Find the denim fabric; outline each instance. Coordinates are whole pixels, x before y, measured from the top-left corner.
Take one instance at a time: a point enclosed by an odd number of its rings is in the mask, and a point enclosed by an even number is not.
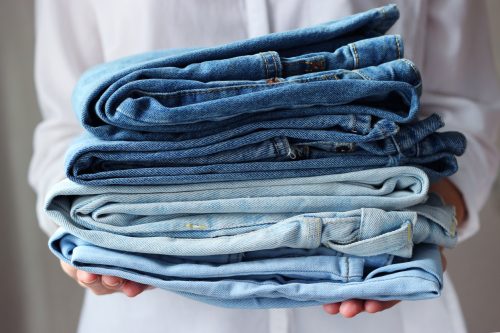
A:
[[[283,247],[302,248],[314,248],[325,246],[344,253],[366,256],[387,253],[410,258],[414,243],[428,242],[448,247],[453,246],[456,241],[454,211],[432,196],[426,200],[428,179],[420,169],[408,167],[364,171],[346,174],[296,179],[197,184],[173,186],[88,187],[75,184],[67,180],[58,184],[48,195],[46,209],[51,219],[73,234],[94,244],[123,251],[176,255],[204,255],[236,253]]]
[[[243,256],[237,262],[226,264],[213,263],[213,257],[206,263],[199,260],[193,261],[165,256],[138,254],[107,249],[86,242],[59,229],[49,240],[49,246],[53,253],[62,260],[80,269],[98,274],[112,275],[175,292],[200,301],[225,307],[252,308],[271,308],[304,306],[343,301],[347,299],[408,300],[426,299],[439,296],[442,284],[442,270],[439,251],[435,245],[416,245],[413,258],[409,260],[390,256],[368,257],[356,257],[333,254],[316,255],[309,253],[305,256],[289,256],[273,257],[271,252],[267,250],[264,259],[254,259]],[[272,256],[266,260],[267,254]]]
[[[333,103],[326,94],[306,95],[317,92],[317,88],[339,87],[334,77],[324,80],[317,80],[308,84],[273,84],[278,76],[293,77],[294,75],[334,69],[356,69],[378,64],[403,57],[403,46],[398,36],[382,36],[400,16],[396,6],[389,5],[339,20],[307,28],[272,34],[216,47],[192,50],[153,52],[126,58],[96,67],[84,75],[77,85],[73,99],[73,106],[81,122],[89,132],[101,138],[111,140],[139,140],[164,139],[161,134],[149,134],[141,132],[168,132],[171,125],[188,124],[178,128],[177,132],[205,130],[210,125],[207,121],[230,119],[236,116],[290,106],[289,96],[293,96],[296,108],[302,104],[304,108]],[[267,80],[271,84],[261,84],[262,91],[236,98],[225,98],[197,103],[183,105],[182,97],[190,98],[189,94],[175,92],[207,87],[205,83],[213,84],[212,88],[231,85],[237,85],[241,81]],[[385,87],[377,87],[369,82],[357,80],[353,84],[360,92],[359,97],[371,90],[371,96],[397,91],[410,96],[416,92],[411,85],[399,81]],[[391,118],[406,121],[414,119],[414,107],[406,114],[395,114]],[[174,92],[173,105],[162,105],[164,92]],[[212,89],[207,96],[216,96]],[[212,124],[213,130],[222,124]],[[288,95],[277,93],[284,89]],[[160,91],[158,101],[153,97]],[[199,123],[200,127],[192,126],[191,123]],[[354,98],[349,93],[344,98]],[[353,91],[347,85],[345,91]],[[200,98],[204,99],[202,94],[196,94]],[[225,89],[227,93],[231,94],[230,89]]]
[[[382,36],[398,18],[397,7],[390,5],[329,23],[210,48],[163,51],[137,55],[98,66],[81,77],[73,96],[73,107],[87,132],[68,151],[66,169],[68,178],[54,187],[46,199],[46,213],[62,228],[49,239],[49,247],[58,258],[80,269],[99,274],[113,275],[169,290],[204,302],[229,307],[265,308],[313,305],[352,299],[424,299],[440,295],[442,271],[437,245],[452,247],[456,242],[454,210],[433,194],[428,195],[429,180],[451,175],[457,168],[455,155],[463,154],[466,139],[456,132],[436,133],[444,125],[437,114],[417,121],[422,80],[414,64],[403,58],[403,45],[399,36]]]
[[[105,104],[116,105],[115,98],[121,102],[115,106],[117,114],[123,118],[121,128],[134,127],[149,131],[159,131],[161,123],[168,123],[170,128],[177,124],[184,125],[173,129],[178,132],[188,124],[195,123],[188,131],[200,130],[235,122],[234,117],[265,112],[278,113],[283,110],[295,109],[298,115],[308,114],[308,107],[320,105],[332,107],[330,113],[337,113],[335,106],[349,104],[372,102],[386,105],[385,109],[373,110],[375,115],[382,119],[385,114],[388,118],[397,119],[402,117],[387,115],[388,111],[397,110],[411,119],[418,109],[418,89],[421,84],[420,76],[411,62],[405,59],[401,59],[354,70],[337,69],[308,73],[307,69],[300,75],[284,77],[281,70],[273,74],[272,79],[260,75],[254,80],[248,80],[244,76],[231,80],[201,82],[194,79],[150,79],[146,77],[123,88]],[[250,64],[238,64],[232,65],[224,65],[224,69],[238,72],[238,66],[247,73],[256,71]],[[212,70],[210,61],[205,71],[213,70],[216,74],[224,70],[216,64]],[[232,78],[235,73],[221,72]],[[271,67],[281,68],[283,64],[277,63]],[[279,58],[278,54],[271,53],[275,59]],[[136,140],[136,137],[127,137],[128,140]],[[174,113],[169,109],[179,109]]]
[[[364,65],[375,65],[354,69],[360,64],[359,52],[357,60],[349,59],[348,64],[338,63],[337,52],[347,50],[351,52],[354,44],[342,48],[333,53],[316,53],[293,58],[281,58],[277,52],[271,51],[250,56],[192,64],[181,70],[171,68],[151,69],[144,73],[122,79],[112,85],[123,85],[104,103],[106,108],[114,110],[115,115],[112,122],[116,122],[120,129],[121,137],[99,136],[105,139],[122,140],[177,140],[172,133],[201,131],[202,135],[209,135],[222,126],[235,127],[252,115],[258,115],[262,117],[279,116],[291,108],[299,115],[309,114],[309,109],[318,105],[335,106],[374,97],[373,85],[369,86],[362,80],[395,81],[407,82],[418,89],[421,85],[420,77],[413,64],[405,59],[395,60],[402,56],[401,42],[397,36],[385,36],[361,42],[355,49],[361,51],[361,56],[374,61],[360,61]],[[411,103],[414,91],[408,85],[396,84],[380,91],[382,96],[376,100],[392,101],[391,108],[407,109],[408,117],[391,115],[388,109],[372,110],[373,114],[383,118],[410,120],[418,107]],[[360,94],[351,93],[340,99],[313,92],[319,87],[335,90],[343,89],[343,84],[330,82],[337,80],[358,80]],[[385,58],[372,57],[358,47],[364,47],[372,53],[378,49],[390,48],[393,44],[395,51],[383,53]],[[389,96],[390,91],[407,96],[406,100]],[[327,111],[331,114],[339,114],[343,110],[332,107]],[[75,94],[79,94],[84,88],[77,86]],[[127,131],[129,127],[141,132]],[[294,98],[294,103],[290,104],[290,97]],[[101,80],[98,76],[92,80]]]
[[[152,185],[294,177],[340,173],[386,166],[411,165],[420,166],[433,180],[453,174],[457,170],[455,155],[461,155],[465,146],[465,138],[459,133],[432,133],[443,125],[437,114],[415,124],[422,79],[414,64],[403,58],[403,43],[398,35],[381,36],[398,18],[396,6],[386,6],[368,12],[318,26],[265,36],[212,48],[197,49],[141,54],[98,66],[84,75],[75,89],[73,105],[83,125],[91,133],[82,136],[68,151],[66,169],[68,178],[78,183],[90,185]]]
[[[206,140],[205,146],[194,148],[184,147],[182,142],[121,142],[104,141],[87,134],[83,136],[68,150],[67,173],[68,178],[77,183],[93,185],[162,184],[174,184],[221,181],[311,176],[347,172],[370,168],[405,165],[413,165],[421,167],[432,180],[454,174],[458,169],[455,155],[461,155],[465,148],[465,140],[462,134],[454,132],[434,133],[444,125],[438,115],[432,115],[426,119],[407,126],[395,127],[386,123],[376,126],[367,136],[324,130],[291,129],[283,130],[276,129],[266,132],[255,132],[244,136],[213,144]],[[296,121],[299,127],[301,122],[307,125],[306,121]]]

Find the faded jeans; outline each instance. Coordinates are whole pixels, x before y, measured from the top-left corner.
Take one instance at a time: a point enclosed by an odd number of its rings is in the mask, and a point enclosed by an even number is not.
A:
[[[411,167],[393,167],[326,176],[268,180],[160,186],[107,186],[91,187],[78,185],[66,180],[58,184],[48,195],[46,209],[52,220],[69,232],[95,245],[130,252],[194,256],[228,254],[284,247],[313,249],[322,246],[352,255],[365,256],[388,254],[411,257],[414,243],[429,243],[450,247],[456,243],[454,210],[434,195],[427,197],[428,179],[421,170]]]

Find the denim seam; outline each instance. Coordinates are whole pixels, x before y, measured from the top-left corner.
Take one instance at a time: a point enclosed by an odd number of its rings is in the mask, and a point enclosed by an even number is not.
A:
[[[316,227],[317,232],[316,236],[317,244],[316,248],[317,247],[321,246],[321,242],[323,229],[323,219],[319,217],[315,221],[319,223],[314,224],[315,228]],[[314,239],[313,240],[314,242]]]
[[[281,270],[287,272],[292,272],[307,273],[316,272],[327,273],[339,278],[345,280],[344,276],[337,274],[324,270]],[[131,268],[115,267],[114,266],[113,270],[131,274],[136,273],[145,273],[142,271],[138,271]],[[89,269],[89,271],[98,269],[107,268],[101,266],[103,265],[93,266],[93,264],[82,263],[77,267]],[[257,285],[269,284],[269,282],[260,282],[247,280],[243,282],[250,284]],[[63,256],[62,260],[71,265],[75,266],[73,261]],[[227,278],[222,281],[242,281],[240,280],[236,280]],[[355,275],[352,277],[363,277],[363,275]],[[361,283],[365,280],[357,282],[357,281],[353,283]],[[275,272],[264,272],[267,273],[277,273]],[[211,281],[217,283],[220,281]]]
[[[372,240],[377,238],[380,239],[387,237],[387,234],[392,233],[399,231],[407,225],[409,223],[405,223],[405,224],[400,226],[398,229],[391,231],[385,232],[381,234],[369,237],[364,239],[358,240],[354,242],[346,244],[338,244],[338,247],[345,248],[354,248],[358,247],[361,242],[365,241]],[[385,251],[389,251],[394,252],[407,248],[408,245],[412,246],[412,239],[408,239],[408,242],[403,244],[397,245],[395,245],[391,247],[386,249]],[[332,248],[336,250],[338,249]],[[342,249],[338,250],[341,251]]]
[[[278,60],[276,59],[276,55],[275,53],[271,53],[271,56],[273,60],[274,68],[275,66],[274,78],[276,78],[281,77],[281,73],[278,73],[281,72],[281,71],[278,72]]]
[[[346,278],[346,282],[349,282],[350,278],[350,266],[349,257],[347,256],[345,256],[346,260],[347,267],[346,276],[347,274]]]
[[[326,74],[322,75],[321,78],[325,80],[327,80],[333,78],[333,80],[337,81],[341,79],[337,76],[337,73],[336,75],[335,73],[330,75]]]
[[[230,236],[218,236],[221,237],[227,237],[242,238],[243,236],[256,233],[261,232],[267,228],[258,228],[260,229],[250,231],[243,233],[238,234]],[[274,225],[278,224],[278,222],[275,222]],[[185,238],[188,239],[194,239],[192,238]],[[217,238],[216,236],[215,238]]]
[[[365,236],[363,231],[365,227],[365,219],[366,211],[365,213],[366,208],[361,208],[360,217],[360,221],[358,231],[358,235],[357,240],[358,242],[362,240],[364,240],[364,236]]]
[[[283,220],[272,220],[260,222],[255,222],[251,225],[246,223],[238,224],[233,224],[226,226],[214,227],[210,227],[204,224],[199,226],[205,227],[205,229],[195,228],[191,228],[195,224],[189,223],[182,226],[184,227],[178,227],[181,229],[176,229],[165,231],[165,233],[187,232],[192,231],[193,233],[198,232],[213,232],[221,230],[228,230],[237,229],[243,227],[264,226],[268,225],[272,226],[278,224],[284,223],[288,224],[291,223],[295,223],[295,221],[291,222],[283,222],[288,219],[296,218],[298,222],[302,218],[308,218],[318,220],[323,220],[319,217],[313,216],[302,216],[299,214],[291,217]],[[88,217],[91,221],[95,223],[101,224],[104,222],[100,222],[96,219],[91,216],[94,213],[84,213],[83,217]],[[88,222],[80,218],[74,217],[73,220],[79,224],[83,224],[90,225]],[[266,228],[261,228],[257,230],[248,231],[253,232],[261,230]],[[245,232],[241,234],[233,235],[234,236],[246,234]],[[321,230],[317,233],[321,236]],[[76,208],[75,211],[79,211]],[[73,216],[75,214],[70,214]]]
[[[198,89],[194,89],[179,91],[171,93],[155,92],[150,92],[140,89],[134,89],[129,92],[134,94],[135,92],[142,93],[148,96],[163,96],[188,95],[206,94],[214,92],[232,90],[236,90],[244,88],[255,88],[259,87],[264,88],[269,84],[265,83],[258,83],[243,85],[239,85],[223,87],[212,88]],[[334,79],[339,80],[338,75],[331,73],[333,74],[326,74],[321,76],[302,79],[280,81],[275,84],[290,84],[305,83],[319,81],[324,81]],[[356,71],[352,71],[354,72],[360,74]]]
[[[399,37],[397,36],[395,36],[397,51],[398,55],[398,59],[401,59],[401,55],[400,44]]]
[[[341,280],[346,280],[346,276],[326,270],[318,269],[319,270],[309,269],[310,270],[304,269],[299,270],[297,269],[280,269],[280,272],[287,272],[308,273],[319,273],[317,272],[323,273],[327,273],[334,276],[343,279]],[[215,277],[219,277],[221,276],[216,273],[213,274],[215,275],[207,275],[203,277],[196,279],[210,278]],[[276,271],[270,271],[264,270],[259,272],[259,276],[261,274],[268,274],[272,273],[276,274]],[[253,275],[257,275],[254,273],[245,273],[247,274],[236,275],[238,276]],[[352,277],[362,277],[362,275],[355,275]],[[350,257],[344,257],[348,262],[349,258]],[[348,273],[349,272],[349,268],[347,268]],[[347,276],[347,281],[349,281],[349,279]],[[231,279],[226,279],[229,280]]]
[[[414,63],[405,58],[402,58],[401,60],[408,64],[412,69],[414,73],[417,77],[418,79],[418,84],[414,87],[417,87],[422,85],[422,80],[421,75],[418,69],[416,68]]]
[[[213,233],[219,231],[226,231],[231,230],[248,227],[258,227],[258,229],[232,235],[224,235],[209,237],[212,239],[223,237],[229,237],[233,238],[240,237],[246,235],[250,233],[254,233],[265,230],[269,228],[278,224],[286,223],[282,221],[272,221],[250,225],[242,224],[236,225],[229,227],[224,227],[209,229],[198,230],[194,229],[170,230],[162,233],[166,234],[175,233],[183,233],[190,232],[195,233],[208,232]],[[188,240],[197,239],[201,238],[197,238],[187,237],[189,238],[181,238]],[[149,233],[157,233],[154,230]],[[140,232],[135,232],[131,234],[142,233]],[[160,236],[163,237],[172,237],[167,235],[168,236]],[[104,230],[104,232],[109,232],[111,231]],[[125,233],[124,236],[128,236]],[[287,224],[291,222],[286,222]]]
[[[420,76],[419,73],[418,69],[415,67],[414,63],[405,58],[402,58],[401,61],[403,61],[409,65],[415,73],[416,75]]]
[[[405,173],[404,172],[399,175],[412,178],[416,178],[420,180],[419,181],[418,183],[423,185],[427,182],[425,178],[419,177],[420,176],[415,174],[411,174]],[[422,189],[420,192],[412,194],[415,195],[422,195],[424,191]],[[223,189],[232,189],[232,187],[223,187]],[[279,184],[275,186],[287,186],[285,185],[279,185]],[[330,181],[330,183],[333,183],[335,181]],[[356,155],[354,152],[352,155]],[[61,207],[64,209],[64,208],[62,205]],[[258,186],[261,187],[265,187],[263,186]],[[252,188],[250,187],[245,187],[248,188]]]
[[[215,88],[201,89],[197,89],[186,91],[180,91],[172,93],[168,93],[150,92],[139,89],[135,89],[130,91],[131,93],[136,92],[142,93],[148,96],[163,96],[164,98],[168,98],[168,95],[173,96],[190,96],[203,94],[207,94],[215,92],[222,91],[236,90],[248,88],[263,88],[270,84],[266,80],[266,83],[246,85],[241,85],[226,87]],[[277,82],[273,80],[273,85],[284,84],[305,84],[309,82],[314,82],[332,80],[341,80],[336,74],[329,74],[316,77],[303,79],[280,81]],[[116,112],[126,117],[135,121],[139,121],[139,120],[121,111],[117,107]],[[152,124],[153,123],[141,120],[141,122],[148,124]],[[367,79],[361,75],[360,75],[363,79]]]
[[[187,224],[183,226],[187,229],[172,230],[164,232],[167,233],[188,232],[190,231],[194,233],[198,231],[201,232],[215,232],[221,230],[230,230],[239,228],[244,227],[249,227],[249,224],[235,224],[227,227],[223,227],[206,229],[201,230],[201,229],[195,230],[197,229],[188,229]],[[284,220],[272,220],[268,222],[264,222],[256,223],[250,226],[257,226],[257,227],[261,226],[270,225],[269,227],[273,226],[278,224],[285,223]],[[214,238],[221,237],[234,237],[257,232],[268,228],[266,227],[262,227],[256,230],[252,230],[247,232],[234,235],[226,235],[214,237]],[[74,219],[74,222],[79,222],[71,224],[77,227],[84,224],[87,225],[92,225],[81,219]],[[97,223],[102,224],[90,216],[90,214],[86,214],[85,216],[89,217],[93,222]],[[286,224],[292,223],[294,222],[286,222]],[[194,239],[192,238],[184,238],[187,239]],[[105,230],[104,230],[104,232],[110,232]]]
[[[268,64],[266,57],[265,58],[264,53],[259,53],[259,54],[262,58],[264,62],[266,75],[266,79],[270,78],[269,77]]]
[[[318,222],[312,225],[314,226],[316,231],[316,235],[315,239],[312,239],[311,243],[315,241],[315,244],[313,244],[317,247],[320,247],[321,245],[322,234],[323,228],[323,223],[321,218],[319,218],[315,221]]]
[[[396,273],[400,273],[401,274],[397,277],[393,277],[379,276],[370,277],[368,280],[364,279],[363,281],[356,281],[352,283],[364,283],[373,282],[372,279],[377,279],[378,281],[383,280],[381,281],[386,281],[404,278],[408,277],[420,279],[435,283],[436,283],[436,280],[429,279],[421,276],[417,276],[415,275],[402,273],[401,271],[396,271]],[[442,281],[437,281],[440,286],[442,285]],[[395,272],[389,272],[391,274]],[[430,273],[428,273],[432,275],[434,274]],[[420,267],[419,270],[421,270]],[[386,273],[388,272],[383,272]],[[377,282],[376,280],[375,283]]]
[[[407,238],[409,246],[413,246],[414,245],[413,241],[414,237],[414,226],[412,222],[408,220],[407,219],[406,224],[408,228],[408,236]]]
[[[398,143],[397,144],[397,140],[394,137],[394,135],[391,135],[389,136],[394,145],[397,151],[399,157],[400,156],[405,156],[402,151]]]
[[[390,24],[390,26],[387,26],[388,21],[391,19],[387,17],[387,14],[385,8],[380,8],[374,15],[371,19],[371,21],[375,21],[379,20],[378,15],[375,15],[377,14],[381,14],[382,16],[381,22],[370,29],[365,31],[367,31],[366,35],[368,36],[368,33],[373,34],[371,33],[375,33],[378,35],[384,34],[393,24]]]
[[[249,227],[270,225],[275,225],[283,221],[270,221],[268,222],[256,222],[250,226],[251,225],[245,224],[231,224],[230,226],[212,227],[211,228],[206,225],[202,225],[206,228],[204,229],[189,228],[188,226],[193,224],[188,224],[184,225],[185,229],[171,230],[165,232],[168,233],[174,232],[172,233],[181,232],[187,232],[191,231],[194,233],[198,231],[199,232],[214,232],[224,230],[229,230],[238,229],[242,227]],[[263,229],[265,228],[260,228],[259,230]],[[257,231],[258,230],[253,230],[253,231]]]
[[[359,57],[355,44],[356,43],[354,43],[349,44],[349,45],[354,57],[354,65],[353,69],[355,69],[359,67],[359,62],[360,64]]]
[[[326,273],[336,277],[342,280],[346,280],[344,276],[327,270],[309,270],[301,269],[303,270],[289,269],[280,269],[280,272],[286,272],[309,273]],[[133,268],[123,267],[114,267],[111,269],[125,272],[129,272],[144,273],[144,270],[137,270]],[[212,275],[210,274],[204,275],[206,276],[196,278],[190,277],[173,277],[176,278],[183,279],[187,278],[194,279],[197,281],[207,278],[216,278],[221,276],[217,274]],[[231,278],[226,278],[222,277],[223,281],[240,281],[242,280]],[[276,271],[262,271],[258,274],[269,274],[273,273],[276,274]],[[249,273],[244,273],[246,274],[232,275],[232,277],[237,276],[256,275]],[[260,283],[252,281],[245,280],[245,283],[260,284]],[[98,264],[100,268],[106,268],[107,264]],[[355,275],[352,277],[362,277],[362,275]],[[82,266],[91,265],[95,264],[88,264],[84,263]],[[156,272],[149,272],[155,274],[159,274]],[[219,281],[213,281],[216,282],[221,282]],[[72,263],[71,261],[68,263]]]
[[[356,73],[357,74],[363,78],[365,80],[374,80],[368,76],[369,75],[363,74],[360,72],[358,71],[360,70],[353,70],[352,72]]]
[[[356,243],[360,242],[359,237],[358,235],[353,235],[348,238],[347,237],[341,241],[338,240],[335,242],[331,240],[327,240],[327,244],[332,248],[339,247],[349,247],[356,244]]]

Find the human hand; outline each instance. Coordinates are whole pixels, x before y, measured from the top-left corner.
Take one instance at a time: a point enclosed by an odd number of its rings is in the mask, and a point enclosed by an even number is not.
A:
[[[341,302],[327,304],[323,305],[323,310],[329,314],[340,314],[347,318],[353,317],[362,312],[374,313],[389,309],[401,301],[387,301],[365,300],[354,299]],[[455,185],[448,179],[442,179],[441,181],[434,183],[428,191],[435,192],[443,198],[444,202],[455,207],[456,212],[457,223],[459,227],[467,217],[467,210],[461,193]],[[443,252],[443,248],[440,247],[443,271],[446,269],[447,262]]]
[[[63,261],[59,261],[64,272],[73,279],[81,286],[90,290],[97,295],[105,295],[120,292],[124,293],[127,297],[135,297],[149,287],[139,283],[113,276],[101,275],[91,273],[79,270]]]

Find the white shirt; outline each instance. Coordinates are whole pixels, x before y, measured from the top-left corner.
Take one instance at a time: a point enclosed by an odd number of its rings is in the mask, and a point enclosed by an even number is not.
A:
[[[313,25],[383,5],[382,0],[155,0],[37,0],[35,79],[43,120],[36,129],[34,141],[34,154],[29,174],[30,182],[38,194],[37,212],[41,227],[50,235],[55,229],[55,224],[43,214],[43,203],[46,192],[56,182],[64,178],[64,154],[71,142],[82,130],[71,109],[71,92],[78,78],[86,69],[96,64],[132,54],[158,49],[215,45],[268,33]],[[500,119],[500,98],[500,89],[495,76],[488,32],[484,1],[449,0],[396,1],[402,16],[390,33],[401,34],[405,43],[405,56],[415,62],[422,72],[423,82],[422,113],[439,112],[443,117],[447,129],[461,131],[467,136],[468,146],[465,155],[459,158],[460,171],[450,179],[461,189],[470,216],[459,233],[462,240],[478,230],[478,213],[486,200],[497,171],[499,160],[494,144]],[[357,316],[353,321],[327,315],[319,308],[270,311],[230,310],[216,308],[188,300],[160,290],[149,291],[130,302],[120,295],[101,297],[87,295],[81,323],[81,332],[100,331],[134,332],[148,322],[154,332],[279,332],[353,332],[370,330],[374,332],[463,332],[463,322],[453,289],[447,280],[444,296],[436,300],[421,302],[405,302],[381,314]]]

